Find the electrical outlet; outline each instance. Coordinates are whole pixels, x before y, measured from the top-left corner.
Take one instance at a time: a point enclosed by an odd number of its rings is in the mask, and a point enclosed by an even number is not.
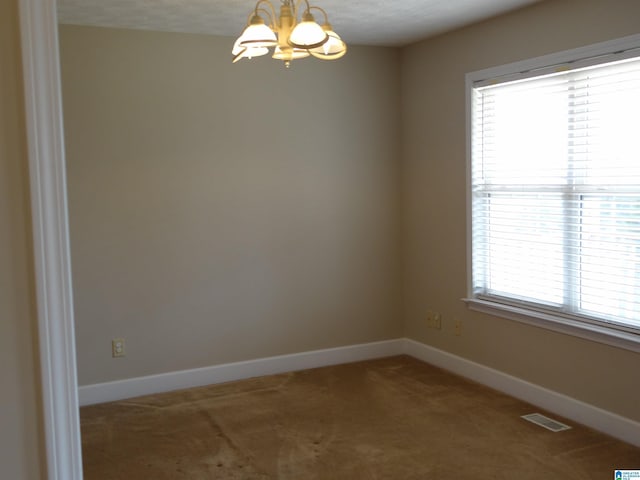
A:
[[[125,350],[125,340],[122,338],[117,338],[112,340],[112,357],[115,358],[119,357],[123,357],[126,355]]]
[[[454,334],[457,336],[461,336],[462,334],[462,323],[460,319],[455,319],[454,322]]]
[[[432,312],[433,311],[428,311],[427,314],[427,327],[429,328],[433,328],[434,324],[434,316]]]

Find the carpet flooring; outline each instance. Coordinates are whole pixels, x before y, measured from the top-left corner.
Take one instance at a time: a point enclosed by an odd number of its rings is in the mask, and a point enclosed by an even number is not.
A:
[[[406,356],[396,357],[302,371],[136,398],[81,408],[81,420],[84,476],[86,480],[156,480],[173,479],[272,480],[476,479],[550,479],[577,480],[614,478],[613,469],[640,469],[640,449],[553,415],[547,415],[574,427],[556,434],[519,417],[541,409]]]

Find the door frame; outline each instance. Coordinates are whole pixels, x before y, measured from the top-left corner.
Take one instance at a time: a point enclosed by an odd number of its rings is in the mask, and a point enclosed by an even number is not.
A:
[[[56,0],[19,0],[19,10],[22,52],[26,131],[27,135],[31,206],[41,379],[42,404],[48,480],[82,480],[82,465],[78,402],[68,218],[62,107],[56,7]]]

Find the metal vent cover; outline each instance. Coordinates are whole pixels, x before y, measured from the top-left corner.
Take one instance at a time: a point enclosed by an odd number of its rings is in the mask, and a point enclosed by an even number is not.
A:
[[[530,414],[524,415],[520,417],[553,432],[558,432],[570,429],[571,427],[558,421],[554,420],[539,413],[534,413]]]

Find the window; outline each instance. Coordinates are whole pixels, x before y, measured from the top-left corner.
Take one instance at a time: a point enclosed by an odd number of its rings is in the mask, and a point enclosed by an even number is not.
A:
[[[640,47],[640,36],[633,36],[619,43],[610,42],[591,49],[583,49],[467,75],[469,107],[469,187],[471,271],[469,303],[471,308],[511,316],[555,329],[640,350]]]

